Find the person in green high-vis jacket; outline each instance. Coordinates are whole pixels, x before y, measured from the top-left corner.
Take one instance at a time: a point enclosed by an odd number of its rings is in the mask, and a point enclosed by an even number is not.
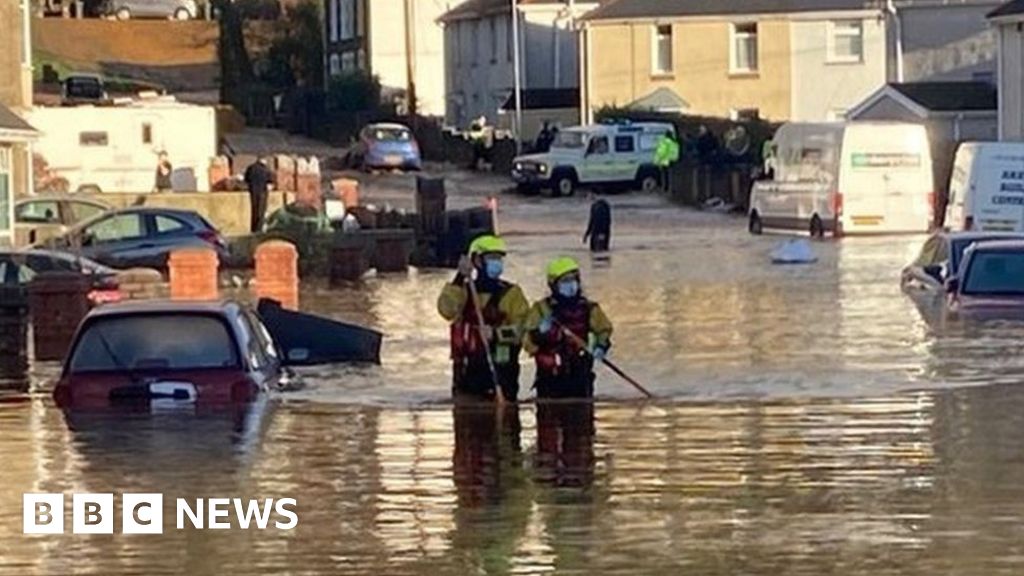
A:
[[[671,165],[679,160],[680,150],[679,144],[672,131],[668,130],[659,138],[655,148],[654,164],[659,167],[661,174],[661,181],[663,189],[667,192],[671,192]]]

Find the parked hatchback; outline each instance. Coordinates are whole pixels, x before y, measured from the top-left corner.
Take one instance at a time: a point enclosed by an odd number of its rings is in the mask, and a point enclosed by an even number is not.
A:
[[[975,243],[1002,240],[1024,240],[1024,234],[1014,233],[982,232],[977,231],[957,232],[939,231],[930,236],[915,259],[903,269],[901,276],[901,288],[910,294],[917,294],[931,296],[942,294],[946,280],[957,273],[967,248]]]
[[[367,125],[360,133],[359,140],[348,155],[350,165],[355,168],[372,169],[392,169],[421,170],[422,164],[419,146],[411,130],[402,124],[381,123]]]
[[[228,257],[227,244],[218,231],[202,216],[192,211],[158,208],[137,207],[112,211],[77,226],[66,233],[46,243],[48,247],[64,251],[80,252],[83,256],[114,268],[146,267],[166,270],[169,257],[173,251],[185,248],[207,248],[216,251],[222,262]]]
[[[947,281],[947,290],[949,294],[949,304],[951,311],[972,316],[988,317],[992,316],[1020,318],[1024,319],[1024,240],[994,241],[977,243],[968,248],[963,257],[963,262],[956,276]]]
[[[64,408],[101,408],[119,404],[140,405],[156,408],[182,406],[213,406],[251,401],[287,376],[272,337],[253,311],[234,301],[212,302],[137,301],[104,306],[92,310],[79,327],[54,393],[57,404]]]
[[[109,0],[105,12],[109,16],[113,16],[120,20],[127,20],[131,18],[169,18],[177,20],[188,20],[195,19],[199,13],[198,6],[194,0]]]

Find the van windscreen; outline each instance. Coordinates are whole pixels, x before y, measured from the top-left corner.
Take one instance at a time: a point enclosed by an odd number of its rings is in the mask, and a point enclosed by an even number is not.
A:
[[[558,133],[552,145],[555,148],[580,149],[584,147],[585,139],[585,134],[581,132],[567,130]]]

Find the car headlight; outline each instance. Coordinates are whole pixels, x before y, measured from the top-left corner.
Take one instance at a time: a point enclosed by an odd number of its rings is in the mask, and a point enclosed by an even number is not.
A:
[[[523,169],[523,164],[520,162],[516,162],[514,165],[515,170],[520,171],[524,170]]]
[[[543,174],[547,172],[547,166],[544,164],[538,164],[538,172]]]

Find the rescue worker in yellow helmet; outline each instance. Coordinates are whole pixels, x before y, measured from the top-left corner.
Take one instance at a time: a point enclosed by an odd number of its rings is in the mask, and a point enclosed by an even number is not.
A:
[[[552,261],[547,268],[547,279],[551,292],[550,296],[534,304],[527,317],[524,347],[536,360],[536,387],[537,398],[589,398],[593,396],[594,373],[593,369],[594,361],[603,359],[611,346],[612,324],[597,303],[587,299],[582,292],[579,264],[571,258],[561,257]]]
[[[487,346],[490,351],[499,385],[506,400],[515,401],[518,395],[520,366],[519,361],[523,325],[530,306],[519,285],[501,279],[507,247],[504,239],[491,235],[484,235],[471,242],[468,256],[462,256],[455,278],[443,288],[438,300],[438,311],[451,325],[451,352],[453,364],[453,396],[470,396],[489,399],[495,397],[494,380],[487,358]],[[468,286],[472,281],[479,299],[478,305],[483,319],[484,329],[480,330],[480,320]]]

